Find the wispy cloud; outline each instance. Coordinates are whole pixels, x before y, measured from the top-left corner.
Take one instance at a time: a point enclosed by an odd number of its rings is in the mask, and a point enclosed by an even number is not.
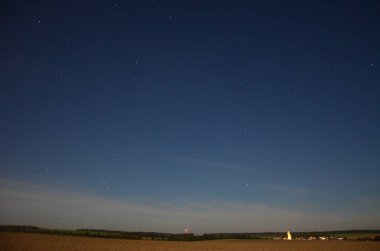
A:
[[[266,185],[261,185],[259,188],[263,190],[269,191],[286,194],[295,196],[299,196],[311,194],[312,192],[311,190],[303,189],[300,188],[287,186],[279,184],[264,184]]]
[[[121,198],[106,197],[82,191],[72,191],[48,186],[8,180],[0,180],[0,224],[28,224],[48,227],[71,228],[97,228],[131,230],[174,232],[180,232],[186,227],[190,227],[195,233],[210,232],[244,232],[264,231],[309,230],[364,228],[380,228],[380,211],[374,215],[349,214],[339,212],[318,214],[300,211],[296,209],[282,209],[267,204],[232,201],[227,202],[194,200],[190,201],[177,199],[175,200],[169,199],[165,201],[152,199],[140,199],[128,200]]]
[[[168,160],[170,160],[178,162],[187,163],[193,164],[195,166],[199,166],[203,168],[206,167],[208,168],[221,170],[221,169],[225,170],[242,171],[249,171],[251,170],[247,167],[235,164],[218,161],[208,160],[199,159],[193,158],[182,157],[178,158],[173,158]]]

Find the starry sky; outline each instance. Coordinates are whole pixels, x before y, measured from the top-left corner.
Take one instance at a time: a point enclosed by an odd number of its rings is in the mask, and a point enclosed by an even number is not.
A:
[[[379,170],[380,166],[380,5],[377,1],[167,1],[160,0],[138,1],[107,0],[79,1],[14,1],[2,1],[0,20],[0,224],[25,224],[58,228],[97,228],[181,233],[185,227],[196,233],[215,232],[295,231],[380,228]]]

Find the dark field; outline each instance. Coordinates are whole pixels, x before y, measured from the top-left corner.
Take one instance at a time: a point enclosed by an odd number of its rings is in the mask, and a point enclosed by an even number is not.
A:
[[[288,251],[292,250],[297,251],[305,250],[306,251],[333,251],[337,250],[346,251],[371,251],[380,250],[380,242],[375,242],[369,241],[365,242],[359,241],[283,241],[261,240],[226,240],[204,241],[193,242],[167,241],[135,240],[122,240],[64,236],[27,233],[0,233],[0,251],[45,251],[92,250],[96,251],[105,250],[109,251],[113,250],[138,251],[194,251],[202,250],[213,251],[233,250],[256,251],[278,251],[283,250]]]

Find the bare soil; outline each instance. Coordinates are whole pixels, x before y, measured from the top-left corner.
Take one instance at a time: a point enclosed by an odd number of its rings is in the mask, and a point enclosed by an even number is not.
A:
[[[25,233],[0,233],[0,251],[67,251],[78,250],[88,251],[86,250],[97,251],[103,250],[110,251],[200,251],[259,251],[333,251],[376,251],[380,251],[380,242],[376,242],[370,241],[366,242],[358,241],[286,241],[264,240],[221,240],[209,241],[189,242],[138,240],[123,240],[65,236]]]

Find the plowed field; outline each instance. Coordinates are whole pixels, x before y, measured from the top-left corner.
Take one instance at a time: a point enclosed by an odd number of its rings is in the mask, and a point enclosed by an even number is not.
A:
[[[98,251],[102,250],[113,251],[204,251],[225,251],[229,250],[238,251],[302,251],[360,251],[371,251],[380,250],[380,242],[339,241],[283,241],[261,240],[223,240],[190,242],[158,241],[136,240],[123,240],[65,236],[24,233],[0,233],[0,251],[70,251],[74,250],[83,251]]]

